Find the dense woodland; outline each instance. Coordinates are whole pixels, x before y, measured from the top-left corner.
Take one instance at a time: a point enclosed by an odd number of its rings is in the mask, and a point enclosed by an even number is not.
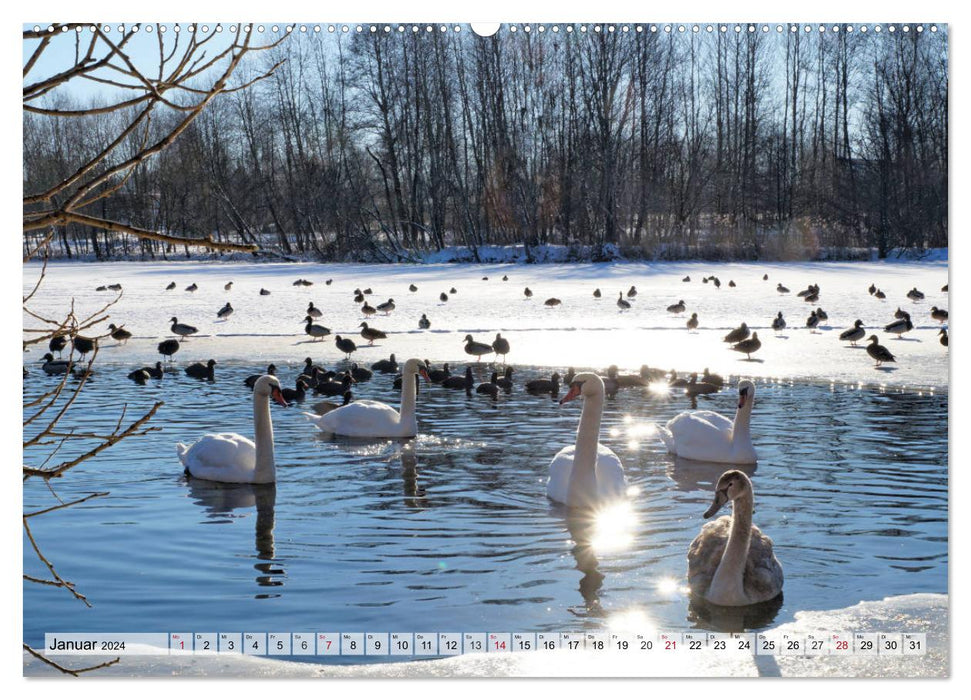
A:
[[[537,27],[481,38],[468,31],[398,31],[294,34],[271,50],[249,58],[237,70],[244,80],[283,60],[271,75],[244,90],[219,95],[173,144],[135,169],[114,194],[91,203],[97,216],[175,235],[256,244],[269,254],[328,260],[412,260],[449,246],[466,246],[474,259],[484,245],[566,245],[643,257],[800,258],[865,247],[879,250],[947,246],[948,64],[946,30],[847,31],[763,30],[651,31]],[[64,179],[123,132],[136,107],[70,117],[109,98],[62,90],[44,97],[46,110],[24,111],[24,196]],[[69,257],[179,257],[190,249],[70,222],[57,230],[52,252]],[[173,108],[159,112],[148,131],[132,132],[127,150],[134,152],[181,113]]]

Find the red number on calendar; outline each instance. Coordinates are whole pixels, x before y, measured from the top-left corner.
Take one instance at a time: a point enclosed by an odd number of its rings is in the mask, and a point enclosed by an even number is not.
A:
[[[675,650],[676,648],[676,641],[671,640],[667,640],[665,643],[665,649],[668,650]]]
[[[837,641],[836,644],[836,649],[839,650],[848,650],[848,640],[843,640],[841,641]]]

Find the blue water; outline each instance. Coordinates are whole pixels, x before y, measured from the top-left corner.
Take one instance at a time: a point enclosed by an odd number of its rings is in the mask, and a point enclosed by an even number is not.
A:
[[[221,364],[212,385],[174,373],[140,388],[123,379],[130,367],[105,365],[85,390],[63,426],[99,432],[112,429],[124,404],[130,421],[160,399],[166,403],[149,424],[162,429],[121,443],[51,483],[63,501],[106,490],[109,495],[31,519],[34,534],[44,553],[93,605],[89,609],[62,589],[24,583],[24,641],[40,645],[44,632],[415,631],[555,631],[604,629],[629,614],[668,630],[724,627],[693,608],[682,590],[687,547],[702,525],[713,483],[724,467],[676,462],[642,426],[689,408],[687,400],[630,388],[607,402],[601,440],[620,454],[633,487],[633,522],[602,546],[575,546],[588,526],[571,522],[544,497],[548,462],[560,447],[573,442],[581,405],[526,395],[522,383],[549,371],[517,367],[515,390],[497,401],[424,385],[417,403],[421,432],[411,457],[398,442],[352,443],[320,439],[297,407],[272,407],[279,478],[275,488],[190,483],[185,479],[173,445],[216,429],[252,435],[251,395],[241,379],[262,367]],[[916,592],[947,592],[947,395],[810,384],[759,382],[752,424],[760,461],[752,476],[756,494],[755,523],[773,538],[786,575],[783,605],[742,622],[751,629],[790,621],[799,610],[840,608],[867,599]],[[24,483],[25,512],[57,503],[40,479]],[[357,396],[397,402],[390,376],[357,386]],[[699,407],[734,414],[733,391],[700,399]],[[35,371],[24,385],[29,400],[58,382]],[[35,576],[48,576],[24,536],[24,571]],[[284,382],[290,384],[299,368],[278,362]]]

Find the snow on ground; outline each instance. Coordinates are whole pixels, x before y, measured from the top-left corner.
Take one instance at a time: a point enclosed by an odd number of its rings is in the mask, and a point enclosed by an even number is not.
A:
[[[617,652],[577,652],[569,651],[467,655],[437,660],[343,666],[302,663],[250,656],[188,657],[123,657],[120,664],[95,672],[99,676],[170,676],[243,677],[419,678],[464,677],[820,677],[948,677],[949,671],[948,596],[939,594],[916,594],[863,602],[845,609],[797,612],[797,620],[767,631],[778,639],[785,633],[801,639],[807,634],[889,632],[926,633],[927,654],[916,656],[754,656],[750,654],[717,652],[713,650],[629,655]],[[61,674],[24,653],[24,676],[48,676]],[[70,666],[94,665],[104,658],[69,656],[56,659]]]
[[[477,341],[491,342],[498,331],[511,342],[510,363],[563,369],[567,366],[603,368],[611,364],[635,371],[643,364],[687,373],[707,368],[723,374],[940,389],[948,386],[948,351],[939,344],[939,324],[930,317],[930,306],[948,307],[948,295],[940,290],[948,280],[948,263],[936,256],[932,261],[827,263],[581,263],[557,265],[468,264],[390,265],[290,263],[50,263],[41,293],[30,308],[45,317],[61,317],[73,299],[78,314],[92,314],[116,293],[94,291],[99,284],[122,283],[124,292],[109,319],[135,333],[125,347],[105,340],[96,363],[135,366],[158,359],[157,342],[171,336],[169,318],[199,327],[199,334],[186,342],[176,359],[182,364],[198,360],[299,363],[307,356],[331,365],[343,357],[334,344],[334,334],[352,336],[360,347],[352,359],[367,365],[394,352],[399,359],[414,356],[440,361],[464,362],[463,337],[471,333]],[[854,350],[837,337],[858,318],[897,356],[897,364],[878,370],[862,345]],[[363,316],[353,299],[355,287],[375,292],[367,298],[372,307],[393,297],[397,308],[390,316],[377,315],[367,321],[390,336],[369,348],[359,334]],[[764,343],[751,361],[729,349],[722,336],[744,320]],[[311,301],[325,313],[320,322],[334,333],[323,341],[312,341],[303,333],[305,310]],[[882,331],[899,306],[912,314],[915,329],[900,340]],[[820,306],[830,315],[817,335],[804,328],[809,311]],[[812,282],[822,287],[818,304],[808,304],[795,295]],[[638,293],[629,311],[618,311],[617,296],[635,284]],[[24,291],[33,287],[41,266],[32,263],[24,266]],[[777,336],[769,324],[781,310],[789,326]],[[227,321],[217,321],[216,312],[229,300],[236,311]],[[24,357],[25,364],[36,363],[47,349],[35,345]],[[692,334],[684,326],[692,311],[698,313],[700,329]],[[915,286],[926,294],[924,302],[914,303],[905,294]],[[674,315],[665,308],[683,299],[688,312]],[[871,282],[887,293],[884,302],[867,293]],[[417,329],[423,312],[432,323],[429,332]],[[706,275],[718,275],[722,288],[700,281]],[[315,282],[309,287],[291,285],[299,277]],[[24,328],[37,328],[37,322],[24,314]],[[552,309],[543,303],[554,296],[563,302]],[[775,292],[778,282],[792,290],[788,295]],[[183,290],[192,282],[200,288],[192,294]],[[598,286],[604,296],[598,301],[591,295]],[[107,333],[107,320],[93,330]],[[523,292],[527,285],[535,295],[527,300]],[[222,286],[230,279],[235,283],[228,293]],[[440,292],[450,293],[448,302],[439,301]],[[171,280],[177,288],[164,291]]]

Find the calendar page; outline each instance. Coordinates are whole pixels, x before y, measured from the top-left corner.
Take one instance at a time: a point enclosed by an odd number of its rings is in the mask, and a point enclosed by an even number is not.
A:
[[[27,677],[602,678],[949,677],[949,25],[945,22],[647,21],[650,8],[631,6],[619,21],[469,23],[464,21],[325,21],[326,8],[302,8],[303,22],[264,21],[90,22],[27,21],[22,25],[23,675]],[[250,19],[291,13],[266,7]],[[408,19],[406,6],[384,19]]]

